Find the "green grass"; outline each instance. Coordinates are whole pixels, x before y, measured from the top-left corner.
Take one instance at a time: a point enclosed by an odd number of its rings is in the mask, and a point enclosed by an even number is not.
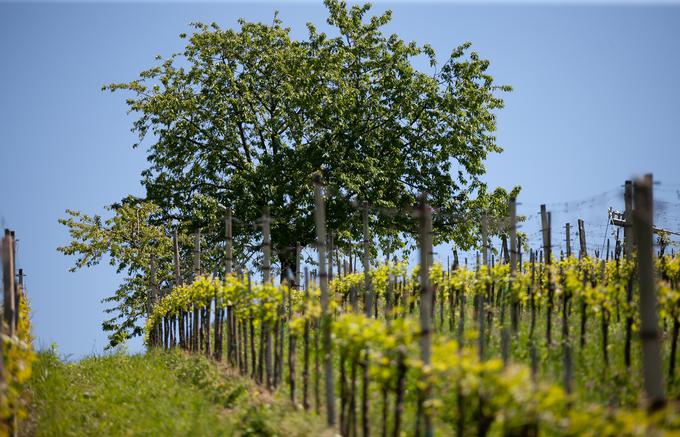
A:
[[[277,435],[292,436],[324,435],[321,418],[293,410],[286,401],[262,391],[249,380],[233,375],[202,357],[191,357],[177,353],[151,352],[141,355],[129,355],[122,353],[84,359],[74,363],[64,363],[51,351],[40,353],[34,368],[30,388],[33,400],[29,422],[23,425],[25,435],[50,436],[120,436],[124,435],[147,436],[167,435],[178,436],[273,436]]]

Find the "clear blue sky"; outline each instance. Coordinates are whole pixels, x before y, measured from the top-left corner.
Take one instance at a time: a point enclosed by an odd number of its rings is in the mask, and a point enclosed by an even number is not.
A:
[[[62,353],[76,356],[101,351],[106,342],[99,323],[105,317],[100,300],[115,289],[119,279],[108,265],[69,274],[72,261],[56,252],[56,247],[67,242],[67,233],[57,222],[67,208],[102,214],[103,207],[130,193],[143,196],[138,174],[145,166],[145,151],[131,148],[134,138],[123,95],[99,91],[103,83],[133,80],[139,71],[152,65],[156,54],[167,55],[182,48],[178,35],[193,21],[217,22],[223,27],[235,26],[237,18],[270,21],[276,8],[295,35],[303,37],[307,20],[322,25],[326,14],[319,2],[287,4],[251,3],[42,4],[0,3],[0,224],[15,229],[19,239],[18,265],[26,270],[38,344],[46,346],[55,341]],[[506,152],[489,160],[487,181],[493,186],[522,185],[522,212],[534,214],[540,203],[548,203],[563,221],[585,216],[601,240],[608,206],[621,207],[618,188],[625,178],[651,171],[660,182],[658,197],[667,199],[659,221],[679,228],[680,178],[680,7],[672,5],[645,7],[638,5],[578,5],[429,3],[380,3],[374,9],[393,8],[394,18],[388,29],[410,40],[430,44],[443,56],[461,42],[471,41],[475,50],[492,61],[491,71],[499,82],[512,85],[516,91],[506,96],[507,108],[499,113],[498,140]],[[136,340],[129,348],[139,350],[142,344]],[[525,231],[532,232],[530,219]]]

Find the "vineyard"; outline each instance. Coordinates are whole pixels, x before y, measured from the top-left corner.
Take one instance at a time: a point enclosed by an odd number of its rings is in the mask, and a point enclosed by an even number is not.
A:
[[[0,320],[0,436],[146,436],[537,437],[541,436],[680,437],[680,188],[677,161],[678,40],[680,8],[555,6],[396,2],[394,19],[389,5],[340,0],[305,2],[218,4],[41,5],[1,4],[9,69],[1,69],[7,104],[0,223],[15,222],[23,240],[6,228],[1,249],[3,292]],[[134,157],[120,153],[121,143],[133,147]],[[65,272],[89,271],[76,279]],[[506,102],[514,107],[501,121]]]
[[[417,210],[421,225],[421,264],[410,271],[405,263],[389,262],[361,272],[343,272],[331,279],[334,257],[326,255],[322,187],[317,183],[318,271],[297,271],[290,281],[275,286],[269,277],[268,229],[264,224],[262,248],[264,252],[263,281],[257,284],[252,275],[227,273],[223,278],[197,275],[193,282],[178,286],[154,303],[144,331],[149,347],[177,348],[225,361],[269,390],[285,389],[293,405],[320,414],[343,435],[587,435],[643,435],[673,433],[680,428],[675,400],[680,394],[676,364],[680,307],[680,256],[652,257],[652,236],[645,196],[651,196],[651,185],[642,180],[636,185],[635,234],[637,253],[624,253],[618,246],[613,260],[570,256],[551,261],[549,227],[544,230],[545,253],[520,263],[513,228],[509,260],[490,266],[485,252],[484,263],[472,271],[455,263],[445,267],[432,262],[431,209],[423,202]]]
[[[20,269],[18,275],[15,269],[15,263],[16,239],[13,231],[5,229],[2,246],[3,307],[0,322],[0,337],[2,349],[0,355],[0,436],[9,435],[17,435],[20,421],[26,419],[30,400],[26,388],[32,372],[32,365],[36,358],[33,349],[33,339],[31,330],[30,307],[23,286],[23,273]],[[18,276],[19,281],[14,280]]]

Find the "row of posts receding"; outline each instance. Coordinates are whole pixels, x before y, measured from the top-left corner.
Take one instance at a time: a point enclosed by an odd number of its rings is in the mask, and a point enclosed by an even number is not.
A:
[[[623,252],[627,259],[631,259],[636,245],[639,288],[640,337],[642,341],[642,361],[645,392],[653,409],[665,403],[661,363],[661,355],[653,261],[653,178],[649,175],[634,182],[627,181],[625,185],[625,218]],[[305,286],[311,278],[319,282],[321,313],[317,328],[321,334],[322,363],[314,363],[315,367],[323,366],[326,417],[329,427],[337,424],[331,331],[332,314],[329,310],[328,282],[332,269],[332,239],[327,238],[323,181],[317,176],[314,181],[315,202],[316,248],[319,271],[311,273],[305,269]],[[255,378],[269,388],[275,388],[281,378],[283,363],[283,329],[262,324],[262,357],[256,370],[253,325],[238,327],[231,307],[222,310],[216,301],[213,355],[219,361],[222,356],[222,336],[225,324],[230,333],[242,332],[245,339],[250,328],[252,371]],[[414,211],[419,223],[420,275],[420,348],[423,365],[428,366],[431,360],[431,337],[435,298],[428,274],[433,262],[433,208],[428,204],[427,195],[418,197],[418,204]],[[522,242],[517,233],[516,201],[512,198],[508,205],[508,215],[504,223],[510,241],[503,237],[504,258],[510,265],[511,279],[521,267]],[[191,342],[186,337],[190,330],[180,329],[180,343],[192,351],[199,351],[199,337],[203,337],[203,349],[210,351],[210,308],[200,316],[197,308],[186,316],[192,318]],[[374,300],[370,275],[368,203],[361,206],[363,218],[363,267],[365,278],[364,302],[366,317],[372,317]],[[571,393],[573,384],[571,346],[567,316],[568,295],[561,298],[564,377],[563,385],[566,392]],[[271,284],[271,247],[269,210],[265,208],[262,221],[262,280]],[[539,255],[548,267],[552,262],[551,216],[545,205],[540,205],[542,249]],[[512,302],[509,308],[510,326],[504,323],[501,335],[501,352],[504,363],[508,362],[508,343],[517,332],[519,302]],[[432,420],[429,408],[422,408],[429,400],[430,392],[427,382],[419,395],[418,421],[422,424],[423,435],[432,436]],[[226,243],[225,270],[227,274],[233,274],[232,210],[225,211],[225,233]],[[241,346],[247,352],[248,345],[237,345],[235,334],[227,337],[227,357],[230,363],[248,367],[248,358],[241,358]],[[481,218],[481,265],[489,267],[489,217],[483,214]],[[545,337],[548,344],[553,343],[552,322],[554,299],[553,281],[548,277],[548,305]],[[485,332],[485,323],[490,323],[484,309],[488,306],[484,294],[475,297],[475,316],[480,334]],[[533,299],[529,304],[531,308],[530,354],[532,371],[536,372],[537,360],[533,334],[535,319]],[[578,219],[579,258],[587,257],[585,223]],[[194,268],[197,277],[200,273],[200,230],[195,236]],[[303,405],[310,406],[306,386],[309,375],[309,357],[306,350],[303,377],[305,386]],[[301,283],[300,260],[301,246],[295,247],[298,268],[291,279],[298,288]],[[176,283],[180,284],[178,237],[174,234]],[[485,335],[478,336],[478,351],[480,360],[485,360]],[[566,257],[572,257],[570,237],[571,225],[566,224]],[[358,309],[358,290],[351,290],[349,298],[353,311]],[[294,403],[296,398],[295,376],[290,380],[291,398]],[[289,355],[288,363],[292,376],[296,371],[296,360]],[[386,298],[386,306],[391,308],[391,281]],[[632,320],[627,320],[626,336],[630,340]],[[289,335],[289,348],[295,349],[295,336]],[[531,265],[537,261],[537,253],[530,251]],[[632,302],[632,284],[629,284],[627,299]],[[310,326],[305,326],[305,345],[308,341]],[[454,266],[458,267],[458,254],[454,250]],[[626,363],[630,366],[630,351],[627,347]],[[500,316],[503,321],[507,313],[504,307]],[[184,325],[189,326],[188,320],[179,320]],[[151,296],[158,297],[158,292],[154,289]],[[459,330],[458,335],[461,341],[463,333]],[[273,332],[275,344],[270,343]],[[460,317],[465,318],[462,306]],[[207,323],[198,322],[207,318]]]

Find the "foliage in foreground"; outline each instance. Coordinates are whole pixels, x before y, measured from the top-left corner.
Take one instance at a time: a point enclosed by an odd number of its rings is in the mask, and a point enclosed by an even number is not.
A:
[[[420,304],[417,272],[409,276],[403,265],[381,267],[371,273],[374,290],[387,305],[376,310],[377,320],[352,311],[346,300],[354,288],[362,294],[362,275],[349,275],[330,283],[330,304],[333,353],[338,359],[339,369],[333,380],[340,395],[341,424],[344,411],[353,412],[357,367],[367,369],[361,386],[383,393],[383,399],[371,399],[372,411],[387,407],[390,396],[404,407],[394,407],[403,417],[403,428],[412,427],[417,394],[427,383],[433,396],[429,404],[439,430],[476,429],[479,435],[533,435],[533,431],[555,435],[647,435],[662,431],[672,436],[680,427],[677,404],[650,416],[645,412],[639,387],[632,396],[613,402],[610,391],[592,400],[583,381],[600,378],[610,383],[619,372],[606,353],[600,360],[600,347],[607,353],[615,340],[617,352],[626,341],[618,331],[629,319],[632,333],[638,333],[637,296],[627,300],[626,286],[632,284],[632,262],[621,260],[606,262],[587,258],[579,262],[571,257],[553,265],[531,264],[512,277],[506,264],[471,272],[461,268],[446,276],[437,264],[429,272],[438,294],[431,366],[423,366],[419,352],[420,327],[414,319]],[[251,342],[263,342],[260,327],[274,327],[289,314],[288,332],[308,344],[305,332],[311,326],[318,326],[321,313],[317,288],[304,292],[266,284],[254,285],[230,275],[224,280],[202,277],[191,284],[178,287],[156,304],[146,327],[149,344],[175,346],[175,327],[186,326],[179,342],[192,336],[190,326],[196,323],[204,329],[210,312],[197,313],[216,302],[233,311],[239,326],[251,326]],[[661,273],[659,311],[665,325],[677,325],[679,258],[664,257],[657,264]],[[563,371],[559,366],[565,345],[577,350],[576,390],[570,395],[555,383]],[[510,363],[504,367],[497,345],[498,333],[510,328],[510,310],[517,311],[516,333],[510,340]],[[476,344],[480,336],[475,319],[474,302],[483,302],[483,308],[477,307],[476,320],[485,320],[486,360],[480,358]],[[541,360],[540,368],[557,366],[556,370],[545,369],[534,379],[527,361],[533,347]],[[572,335],[554,334],[544,342],[540,333],[546,326],[563,327],[571,325]],[[604,333],[618,333],[614,338],[596,336],[600,330],[587,329],[596,324]],[[629,379],[638,372],[638,362],[625,369]],[[406,281],[389,288],[388,274]],[[674,356],[676,336],[663,339],[671,345],[670,357]],[[589,366],[580,365],[580,357],[589,357]],[[311,346],[316,360],[319,355],[318,346]],[[670,359],[669,370],[673,376],[674,364]],[[371,423],[387,423],[384,418]],[[450,337],[458,331],[457,341]],[[209,343],[201,342],[201,351]],[[557,315],[569,316],[561,321]]]
[[[26,417],[29,399],[26,390],[27,381],[31,377],[32,367],[35,357],[32,342],[30,316],[30,306],[24,294],[21,290],[18,294],[19,298],[18,307],[18,322],[15,334],[11,337],[4,334],[1,339],[3,359],[2,373],[0,380],[0,436],[8,435],[9,431],[8,426],[9,422],[15,419],[20,420]]]
[[[123,353],[90,357],[75,363],[66,363],[60,360],[53,351],[39,353],[30,387],[33,393],[32,423],[27,432],[38,436],[133,435],[213,436],[217,435],[258,436],[286,435],[290,436],[323,435],[323,431],[315,418],[303,417],[279,401],[263,394],[248,380],[226,374],[213,363],[201,357],[191,357],[178,353],[150,352],[143,355],[127,355]]]

